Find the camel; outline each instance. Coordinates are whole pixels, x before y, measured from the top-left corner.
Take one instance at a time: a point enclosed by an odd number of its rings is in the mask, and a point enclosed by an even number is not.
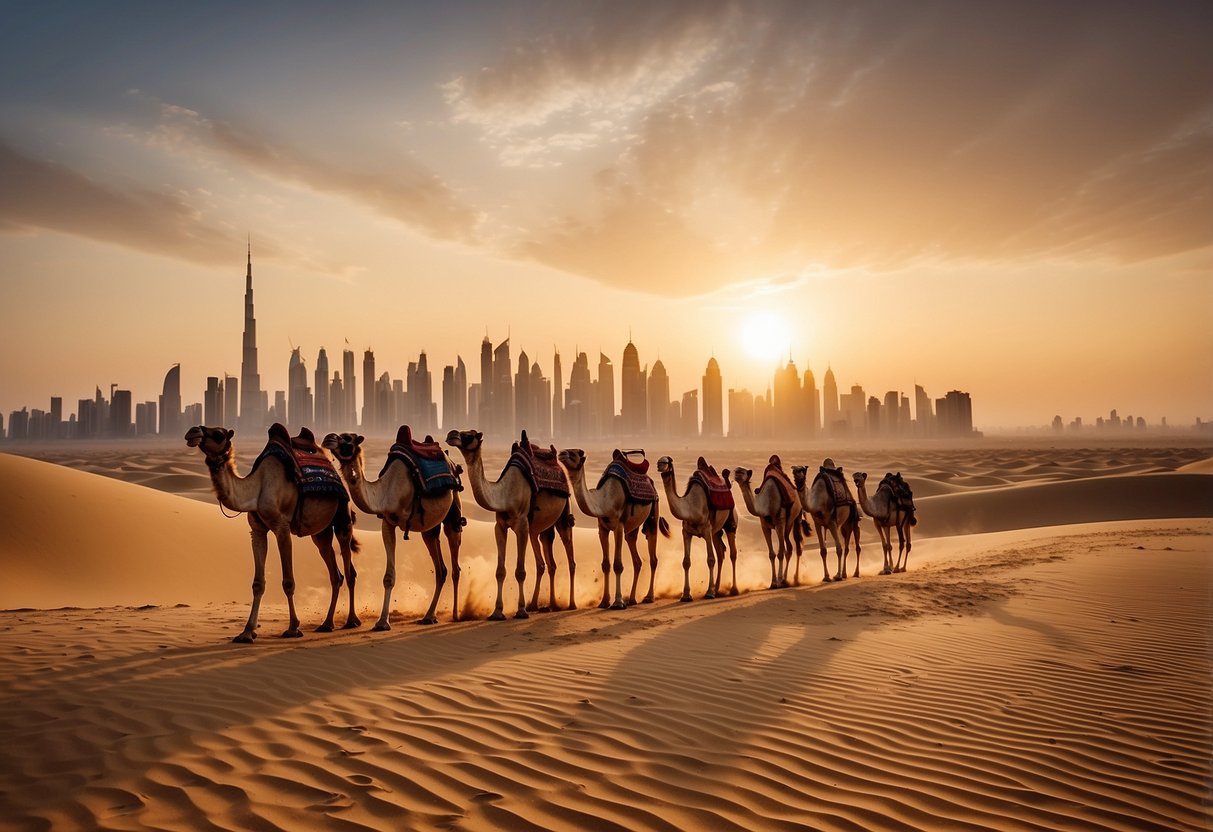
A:
[[[353,502],[361,511],[380,517],[386,560],[383,582],[384,594],[380,617],[372,629],[376,631],[390,631],[389,613],[392,591],[396,582],[396,529],[419,532],[434,564],[435,588],[429,607],[418,623],[426,625],[437,623],[435,610],[448,573],[441,552],[440,531],[445,531],[451,553],[453,592],[453,621],[459,621],[458,587],[460,572],[459,557],[462,529],[462,519],[457,492],[453,489],[428,497],[420,496],[412,470],[403,460],[391,459],[379,478],[372,481],[365,476],[362,446],[365,437],[352,433],[329,433],[321,444],[329,450],[337,461]]]
[[[790,564],[794,535],[797,564],[796,579],[798,583],[800,558],[802,551],[802,528],[807,529],[798,500],[790,506],[786,504],[780,485],[772,478],[764,478],[756,492],[752,486],[753,469],[738,467],[733,469],[733,477],[740,489],[748,512],[759,519],[768,550],[772,573],[770,590],[790,586],[787,575]],[[772,543],[772,534],[777,536],[779,545],[777,550]]]
[[[712,509],[708,501],[708,495],[703,487],[692,487],[695,483],[693,479],[689,481],[684,493],[680,496],[676,491],[674,466],[671,456],[662,456],[657,464],[672,515],[683,523],[684,559],[684,589],[680,602],[693,601],[690,591],[691,539],[698,536],[706,542],[709,575],[708,588],[704,598],[711,599],[718,596],[724,562],[725,542],[723,537],[727,536],[733,570],[733,582],[730,595],[737,595],[736,564],[737,553],[736,540],[737,521],[734,509]],[[726,485],[729,472],[726,468],[724,475]]]
[[[912,501],[912,493],[899,475],[887,474],[870,498],[866,491],[867,472],[858,472],[852,475],[857,488],[859,504],[863,511],[873,519],[882,545],[884,564],[880,574],[885,575],[905,571],[905,564],[912,546],[910,528],[917,523]],[[898,539],[898,556],[895,564],[892,557],[891,532],[895,528]],[[910,497],[907,502],[897,492],[899,484]]]
[[[842,530],[853,524],[857,547],[856,578],[859,574],[857,508],[854,503],[836,500],[831,488],[824,478],[825,474],[818,474],[809,485],[807,478],[807,466],[793,466],[794,480],[803,510],[812,518],[818,539],[823,566],[823,582],[840,581],[847,579],[846,565],[849,554],[849,546],[844,554]],[[827,551],[824,532],[828,528],[834,540],[838,565],[836,573],[831,580],[827,562]],[[835,467],[832,459],[828,458],[823,461],[822,468],[841,471]],[[841,486],[846,491],[845,480],[840,480]]]
[[[668,521],[658,516],[658,503],[631,500],[622,480],[612,476],[604,477],[597,488],[589,489],[585,481],[586,454],[580,448],[560,451],[559,459],[568,471],[575,500],[584,513],[597,519],[599,537],[602,550],[603,595],[599,608],[621,610],[636,604],[636,593],[642,562],[637,545],[639,532],[643,530],[648,544],[650,568],[650,584],[642,603],[652,603],[654,599],[655,572],[658,564],[657,551],[658,531],[667,538],[671,536]],[[631,588],[626,604],[622,597],[622,546],[626,539],[631,555],[634,572]],[[608,553],[609,537],[614,534],[615,599],[612,604],[610,596],[610,578],[611,560]]]
[[[247,512],[251,534],[254,565],[253,594],[250,614],[242,632],[233,638],[234,643],[251,643],[255,639],[259,609],[265,586],[265,566],[268,550],[268,533],[274,534],[282,566],[282,586],[288,602],[289,624],[281,638],[302,637],[293,599],[295,587],[291,535],[311,537],[328,569],[332,592],[326,619],[315,631],[332,632],[336,604],[343,578],[337,567],[333,543],[334,535],[339,542],[349,593],[349,610],[344,629],[361,626],[355,611],[355,589],[356,573],[351,557],[360,548],[353,534],[354,516],[347,501],[336,498],[309,497],[300,501],[299,488],[291,480],[282,462],[275,457],[266,457],[248,477],[241,478],[237,473],[232,442],[235,431],[219,427],[194,426],[184,435],[187,446],[201,449],[220,505],[232,511]]]
[[[488,481],[485,475],[482,456],[483,433],[472,430],[451,430],[445,441],[460,451],[466,463],[469,481],[476,503],[496,515],[495,535],[497,548],[497,594],[494,610],[488,620],[503,620],[503,585],[506,574],[505,555],[508,532],[513,530],[517,543],[516,579],[519,593],[516,619],[529,618],[525,604],[525,557],[528,538],[535,553],[538,574],[535,591],[529,608],[535,611],[546,558],[549,574],[549,600],[551,609],[558,609],[555,597],[555,561],[551,550],[555,534],[559,534],[567,555],[569,570],[569,610],[575,609],[575,566],[571,523],[572,517],[568,497],[544,489],[534,490],[524,474],[516,466],[508,465],[496,481]]]

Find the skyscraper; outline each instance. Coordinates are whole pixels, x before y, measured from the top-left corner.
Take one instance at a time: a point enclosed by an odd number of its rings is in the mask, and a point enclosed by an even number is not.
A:
[[[820,396],[815,383],[815,379],[811,369],[806,369],[803,379],[803,395],[805,403],[805,417],[808,436],[816,436],[821,431],[821,407]]]
[[[640,367],[638,351],[630,339],[624,350],[621,374],[621,390],[622,394],[621,411],[622,433],[629,436],[641,436],[647,432],[649,422],[646,401],[647,397],[646,382],[646,373]]]
[[[721,373],[716,359],[712,356],[707,365],[702,380],[702,406],[703,410],[702,427],[702,437],[723,437],[723,387]]]
[[[373,351],[369,348],[364,351],[363,370],[363,406],[361,423],[362,429],[366,434],[379,429],[379,423],[376,414],[376,389],[375,358]]]
[[[239,399],[238,401],[239,385],[238,378],[225,373],[223,382],[224,388],[224,414],[221,424],[228,427],[238,425]]]
[[[670,384],[668,375],[662,361],[658,359],[654,364],[648,378],[647,388],[648,428],[648,435],[663,438],[671,435],[670,410]]]
[[[352,350],[343,349],[343,370],[342,379],[344,403],[341,415],[341,423],[349,430],[354,430],[358,424],[357,415],[356,383],[355,368],[355,355]]]
[[[498,437],[513,437],[515,433],[514,414],[514,395],[510,354],[510,341],[508,337],[493,351],[492,392],[491,402],[492,412],[492,429]]]
[[[553,392],[551,403],[551,418],[553,438],[564,438],[564,424],[563,426],[564,407],[562,369],[559,351],[554,351],[553,374],[552,384]]]
[[[159,398],[160,422],[160,435],[166,435],[177,439],[177,434],[183,434],[181,423],[182,407],[180,388],[180,364],[174,364],[166,374],[163,384],[162,393]],[[81,428],[84,428],[84,418],[81,414],[80,419]],[[86,432],[80,435],[88,435]]]
[[[839,413],[840,409],[839,396],[836,381],[832,369],[828,366],[823,382],[822,423],[823,434],[830,435],[835,431],[840,418]]]
[[[264,417],[256,341],[256,323],[254,315],[254,299],[252,282],[251,247],[250,241],[247,254],[246,289],[244,304],[244,326],[242,346],[242,359],[239,389],[241,403],[239,417],[241,429],[247,432],[259,432],[264,426]],[[161,408],[163,422],[164,416],[163,404]]]
[[[314,415],[313,420],[317,429],[326,430],[333,423],[330,407],[329,368],[326,350],[322,346],[318,353],[314,375]]]
[[[598,367],[598,395],[597,410],[598,432],[599,436],[615,436],[615,416],[614,377],[612,361],[606,355],[600,352],[600,359]]]
[[[803,403],[799,371],[790,357],[787,366],[776,370],[774,381],[774,399],[773,403],[775,426],[775,435],[780,437],[803,436],[805,432],[803,412]]]
[[[481,425],[480,430],[487,434],[491,434],[493,430],[493,390],[495,380],[493,362],[493,347],[487,333],[481,345],[480,364],[480,384],[478,413],[470,414]]]
[[[313,421],[313,406],[311,390],[308,385],[307,371],[302,358],[300,348],[296,348],[292,351],[288,367],[288,412],[287,419],[290,426],[297,427],[307,426]]]

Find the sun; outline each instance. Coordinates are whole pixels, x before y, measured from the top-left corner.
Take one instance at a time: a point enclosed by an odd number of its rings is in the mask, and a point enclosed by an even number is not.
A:
[[[739,334],[739,339],[744,352],[753,359],[765,362],[774,362],[787,353],[791,342],[791,331],[786,321],[777,313],[770,311],[759,311],[753,313],[746,318]]]

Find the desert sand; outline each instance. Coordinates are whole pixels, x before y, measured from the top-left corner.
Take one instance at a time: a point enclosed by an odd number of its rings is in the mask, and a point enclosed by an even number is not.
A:
[[[258,641],[248,646],[229,644],[247,616],[251,570],[246,520],[221,516],[196,450],[54,447],[36,451],[42,461],[0,453],[0,664],[0,828],[819,829],[1209,829],[1213,742],[1213,454],[1207,446],[1062,447],[991,443],[981,448],[829,451],[849,472],[900,470],[914,486],[921,518],[907,574],[878,576],[881,554],[870,520],[863,527],[862,578],[824,585],[815,542],[801,560],[798,588],[766,591],[770,569],[757,521],[742,514],[737,596],[701,601],[707,573],[702,547],[693,550],[695,603],[680,605],[682,540],[661,540],[657,603],[618,612],[601,611],[600,556],[592,521],[577,512],[578,610],[536,614],[524,621],[488,622],[494,560],[490,517],[473,508],[463,547],[460,608],[470,620],[452,624],[449,582],[434,627],[413,625],[434,587],[431,567],[417,536],[400,545],[392,632],[313,633],[329,594],[320,559],[308,540],[294,546],[305,639],[278,640],[287,618],[273,549]],[[383,550],[374,518],[359,517],[358,602],[363,620],[372,620],[382,595]],[[708,453],[714,465],[761,467],[769,450]],[[783,451],[785,465],[819,463],[819,451]],[[681,489],[697,451],[675,452]],[[557,597],[567,596],[567,574],[558,549]],[[602,470],[607,454],[591,450],[588,471]],[[241,449],[242,472],[257,449]]]

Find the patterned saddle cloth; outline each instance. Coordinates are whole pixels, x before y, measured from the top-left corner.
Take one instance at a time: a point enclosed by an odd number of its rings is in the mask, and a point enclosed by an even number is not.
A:
[[[780,490],[782,506],[786,508],[796,505],[798,501],[798,497],[795,487],[782,468],[781,461],[778,455],[772,455],[767,466],[764,471],[762,484],[764,487],[768,480],[774,480]]]
[[[714,467],[710,466],[702,456],[697,459],[697,469],[691,476],[690,481],[703,487],[708,497],[709,506],[714,510],[726,510],[735,508],[735,501],[731,489],[731,485],[726,478],[719,475]]]
[[[646,459],[634,463],[621,451],[617,449],[613,452],[612,461],[605,470],[596,487],[601,488],[608,478],[614,477],[622,482],[628,501],[638,503],[651,503],[657,501],[658,497],[654,482],[647,474],[650,462]]]
[[[511,455],[505,466],[506,470],[512,466],[521,470],[534,490],[546,490],[564,497],[570,496],[570,488],[563,469],[557,459],[557,451],[554,445],[545,450],[530,443],[525,430],[523,430],[520,441],[513,444]]]
[[[253,463],[250,476],[265,458],[273,456],[281,461],[290,479],[299,487],[301,497],[333,497],[348,501],[348,494],[344,484],[327,455],[316,443],[314,435],[307,427],[302,428],[298,437],[292,437],[283,425],[275,422],[268,430],[269,439],[266,446]]]
[[[393,461],[401,461],[410,469],[420,489],[421,496],[428,497],[438,496],[451,490],[462,491],[462,485],[455,468],[445,454],[440,444],[428,435],[423,442],[414,441],[409,425],[401,425],[395,441],[389,451],[387,460],[379,474],[381,478]]]
[[[896,474],[887,473],[878,485],[877,490],[884,488],[890,490],[894,497],[899,510],[910,512],[915,511],[912,491],[909,485],[901,476],[900,471]]]
[[[855,506],[855,501],[850,492],[841,466],[834,468],[822,466],[814,479],[814,485],[820,480],[825,482],[829,488],[832,499],[836,506],[849,505]]]

